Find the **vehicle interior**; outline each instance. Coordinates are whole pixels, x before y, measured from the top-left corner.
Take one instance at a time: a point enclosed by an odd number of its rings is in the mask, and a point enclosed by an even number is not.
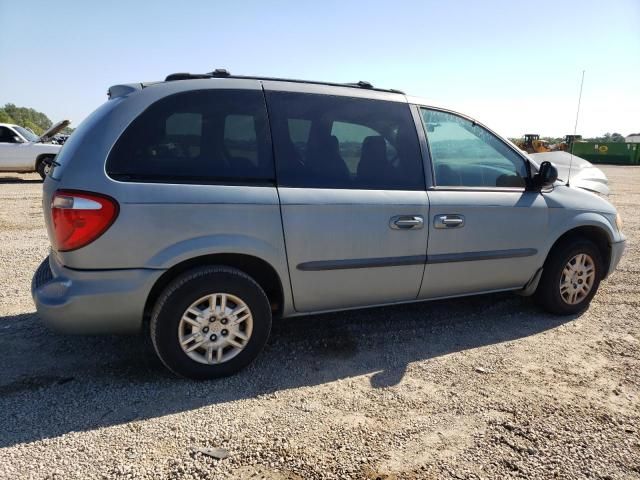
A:
[[[304,178],[307,186],[320,188],[328,186],[335,188],[386,188],[390,186],[406,184],[407,175],[412,175],[420,164],[419,153],[416,133],[403,125],[383,119],[368,118],[356,111],[332,112],[331,117],[310,115],[305,118],[288,118],[286,124],[273,127],[283,129],[286,133],[280,147],[281,153],[278,157],[278,168],[285,178]],[[411,123],[410,128],[415,129]]]
[[[427,134],[436,181],[436,185],[456,187],[525,187],[527,172],[524,160],[513,152],[501,141],[480,126],[469,120],[446,112],[430,110],[422,110],[427,124]]]

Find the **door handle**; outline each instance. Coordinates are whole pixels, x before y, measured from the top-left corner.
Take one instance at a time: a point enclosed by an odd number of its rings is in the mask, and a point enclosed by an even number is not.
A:
[[[424,221],[422,216],[418,215],[402,215],[392,217],[390,221],[390,228],[395,229],[405,230],[410,229],[421,229],[424,225]]]
[[[458,228],[463,227],[465,223],[464,216],[458,215],[446,214],[448,215],[439,215],[435,216],[434,221],[434,227],[440,229],[445,229]]]

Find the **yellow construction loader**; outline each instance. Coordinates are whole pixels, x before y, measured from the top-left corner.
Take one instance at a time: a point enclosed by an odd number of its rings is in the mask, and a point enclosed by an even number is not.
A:
[[[553,149],[546,140],[541,140],[539,134],[524,134],[524,140],[520,140],[516,142],[517,146],[528,153],[540,153],[549,152],[553,150]]]

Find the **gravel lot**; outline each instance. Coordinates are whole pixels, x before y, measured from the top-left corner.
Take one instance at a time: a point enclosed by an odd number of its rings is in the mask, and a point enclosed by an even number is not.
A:
[[[252,367],[229,379],[200,383],[176,379],[164,370],[145,337],[65,337],[46,330],[35,313],[29,290],[32,273],[48,251],[40,204],[41,186],[35,175],[0,176],[0,478],[211,478],[325,479],[522,478],[640,478],[640,168],[604,167],[613,187],[612,200],[624,218],[629,247],[616,274],[603,283],[588,312],[576,318],[558,318],[541,313],[529,300],[505,294],[328,315],[278,322],[265,352]],[[230,456],[219,461],[197,450],[218,447],[228,450]]]

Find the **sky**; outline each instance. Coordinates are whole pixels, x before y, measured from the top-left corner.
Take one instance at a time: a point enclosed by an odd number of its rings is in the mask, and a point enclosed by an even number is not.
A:
[[[68,118],[74,127],[105,100],[108,87],[114,84],[158,80],[173,72],[209,72],[216,68],[226,68],[235,74],[272,76],[338,82],[370,81],[375,86],[400,89],[410,94],[427,98],[432,105],[447,107],[472,116],[504,136],[515,137],[529,132],[553,137],[573,133],[582,71],[586,71],[577,132],[587,137],[615,131],[624,135],[640,131],[640,0],[561,0],[547,1],[458,0],[276,1],[131,1],[112,0],[99,2],[67,0],[62,2],[0,0],[0,106],[8,102],[45,112],[53,121]]]

